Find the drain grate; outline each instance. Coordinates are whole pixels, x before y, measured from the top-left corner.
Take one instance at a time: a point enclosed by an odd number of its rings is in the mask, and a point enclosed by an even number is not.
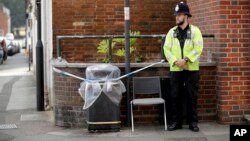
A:
[[[16,129],[18,127],[14,124],[0,124],[0,130],[3,129]]]

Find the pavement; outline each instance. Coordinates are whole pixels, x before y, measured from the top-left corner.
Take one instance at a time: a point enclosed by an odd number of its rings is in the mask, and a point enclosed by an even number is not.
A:
[[[22,52],[11,57],[2,65],[0,65],[0,141],[58,141],[56,140],[65,141],[129,141],[127,140],[134,141],[229,141],[229,125],[223,125],[213,122],[199,123],[200,131],[196,133],[189,130],[187,126],[180,130],[172,131],[164,131],[164,127],[161,125],[135,125],[135,131],[133,134],[130,127],[121,127],[121,132],[90,133],[85,129],[79,129],[65,128],[54,126],[53,116],[53,111],[36,112],[36,91],[35,80],[32,72],[28,71],[28,57]]]

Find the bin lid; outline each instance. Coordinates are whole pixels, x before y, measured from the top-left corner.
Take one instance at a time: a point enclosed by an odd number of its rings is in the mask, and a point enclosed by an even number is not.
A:
[[[117,67],[110,64],[97,64],[99,65],[94,65],[87,67],[86,72],[86,78],[92,80],[105,79],[109,79],[116,78],[120,77],[120,69]]]

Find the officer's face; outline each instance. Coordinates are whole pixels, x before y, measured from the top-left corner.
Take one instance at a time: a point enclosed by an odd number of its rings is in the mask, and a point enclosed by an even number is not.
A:
[[[176,24],[178,25],[182,25],[185,21],[187,18],[188,17],[184,14],[180,14],[182,13],[176,15]]]

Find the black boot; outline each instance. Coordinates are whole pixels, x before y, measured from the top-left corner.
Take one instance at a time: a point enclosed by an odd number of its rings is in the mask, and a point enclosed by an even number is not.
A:
[[[172,124],[168,125],[167,131],[168,130],[169,131],[173,131],[178,129],[182,129],[182,125],[177,123],[178,122],[173,122]]]
[[[193,123],[189,124],[189,129],[193,131],[194,132],[198,132],[199,131],[199,127],[198,127],[197,123]]]

